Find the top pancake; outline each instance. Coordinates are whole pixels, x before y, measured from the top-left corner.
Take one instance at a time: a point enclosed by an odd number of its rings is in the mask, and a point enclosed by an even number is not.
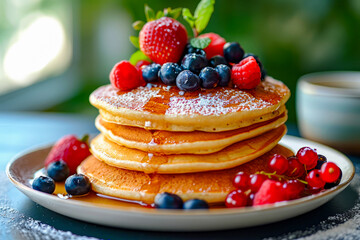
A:
[[[100,109],[101,116],[107,121],[119,124],[134,126],[150,129],[173,131],[193,131],[197,130],[210,132],[214,132],[230,130],[248,126],[258,122],[265,121],[280,115],[285,109],[283,106],[290,96],[290,91],[282,82],[275,80],[268,76],[264,81],[259,84],[256,88],[249,90],[242,90],[226,87],[210,89],[203,89],[193,92],[185,92],[181,91],[176,87],[167,86],[160,83],[149,87],[139,87],[130,91],[120,91],[110,85],[103,86],[94,91],[90,97],[91,104]]]

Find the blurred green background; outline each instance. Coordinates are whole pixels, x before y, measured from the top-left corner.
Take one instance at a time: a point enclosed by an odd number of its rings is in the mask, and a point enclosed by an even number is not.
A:
[[[150,5],[155,11],[168,7],[185,7],[194,10],[198,2],[189,0],[176,1],[154,0],[150,1],[136,0],[99,1],[91,0],[84,1],[28,0],[0,0],[0,85],[0,110],[34,110],[50,112],[67,112],[94,115],[98,112],[88,104],[88,96],[96,87],[109,83],[108,74],[115,63],[123,59],[128,59],[134,49],[128,40],[129,36],[137,34],[130,26],[136,20],[145,20],[144,11],[144,3]],[[295,99],[295,91],[297,79],[306,73],[322,71],[347,70],[360,71],[360,0],[274,0],[270,1],[262,0],[249,1],[241,0],[217,0],[215,7],[215,11],[205,32],[216,32],[227,40],[239,42],[246,51],[258,54],[269,75],[286,83],[294,94],[287,105],[289,110],[289,121],[296,122]],[[18,46],[29,27],[40,16],[55,19],[60,25],[59,31],[50,34],[51,30],[55,31],[57,25],[40,24],[40,33],[28,31],[28,37],[34,42],[26,46],[29,40],[23,39],[23,48]],[[18,75],[29,62],[35,64],[37,58],[43,59],[48,52],[49,62],[39,62],[36,70],[28,69],[29,75]],[[40,99],[42,94],[47,96],[38,103],[20,106],[18,100],[25,96],[32,96]],[[63,35],[63,42],[48,45],[58,33]],[[35,88],[41,89],[31,95],[26,95],[24,91],[30,91]],[[49,39],[40,45],[39,40]],[[55,48],[59,50],[51,54]],[[51,98],[57,100],[47,101]],[[39,50],[35,51],[37,45]]]

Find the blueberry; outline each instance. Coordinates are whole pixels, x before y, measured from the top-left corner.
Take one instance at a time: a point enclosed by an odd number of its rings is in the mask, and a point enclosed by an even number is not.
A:
[[[200,79],[197,75],[192,72],[188,70],[184,70],[177,76],[176,80],[176,84],[179,89],[185,91],[194,91],[200,88]]]
[[[90,191],[91,187],[91,184],[89,180],[85,175],[81,174],[75,174],[68,177],[65,182],[65,189],[68,194],[73,195],[82,195],[86,194]]]
[[[342,172],[340,168],[340,175],[338,179],[339,180],[334,181],[336,182],[330,183],[326,183],[324,187],[324,189],[329,189],[334,187],[338,185],[339,185],[340,181],[341,183],[342,176]]]
[[[183,201],[182,200],[178,195],[165,192],[166,193],[161,193],[156,195],[155,200],[155,206],[156,208],[165,209],[182,209],[183,205]]]
[[[50,164],[47,169],[47,173],[50,178],[57,182],[63,181],[68,177],[70,172],[69,168],[65,162],[61,160],[60,160]]]
[[[153,63],[151,64],[146,66],[142,69],[142,73],[143,79],[147,82],[155,82],[157,81],[159,77],[158,78],[158,73],[161,67],[161,65],[159,64]]]
[[[267,74],[267,72],[264,68],[262,63],[258,57],[258,56],[252,53],[246,53],[243,58],[250,57],[248,56],[253,56],[255,59],[260,68],[261,72],[261,80],[264,80]]]
[[[316,169],[320,170],[322,165],[327,162],[327,159],[324,155],[318,154],[318,159],[317,164],[315,168]]]
[[[168,85],[175,85],[176,83],[176,78],[182,70],[182,68],[176,63],[169,63],[171,62],[163,64],[159,72],[159,76],[163,83],[167,84]]]
[[[217,66],[216,67],[215,69],[219,75],[220,79],[218,86],[222,86],[223,87],[228,86],[231,76],[231,71],[230,67],[226,65],[221,64]]]
[[[208,203],[206,201],[198,199],[192,199],[190,200],[189,200],[185,202],[183,207],[185,210],[194,209],[208,209],[209,207]]]
[[[193,72],[197,74],[205,67],[207,66],[207,60],[204,56],[193,53],[185,55],[182,61],[182,65],[183,69],[192,71]]]
[[[194,53],[205,56],[206,58],[206,54],[204,50],[202,49],[197,48],[193,47],[189,44],[188,43],[185,49],[185,54]]]
[[[38,177],[33,180],[32,187],[35,190],[37,190],[42,192],[51,194],[54,192],[55,188],[55,183],[53,179],[49,177],[45,176],[42,176]]]
[[[212,57],[209,62],[210,66],[215,67],[218,65],[222,64],[227,65],[227,62],[224,57],[220,56],[221,55],[217,55],[213,57]]]
[[[229,42],[224,45],[224,56],[227,61],[228,62],[232,63],[236,63],[240,62],[243,58],[244,54],[244,50],[242,48],[239,43],[235,42]]]
[[[211,67],[206,67],[202,69],[199,75],[199,77],[201,80],[201,84],[203,88],[215,88],[218,84],[220,80],[220,76],[219,75],[215,69]]]

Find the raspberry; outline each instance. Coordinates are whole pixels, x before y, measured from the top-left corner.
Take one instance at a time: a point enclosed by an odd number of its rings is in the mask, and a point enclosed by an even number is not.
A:
[[[259,190],[255,195],[253,202],[253,206],[260,205],[269,204],[282,201],[288,200],[288,198],[284,189],[282,183],[272,180],[266,180],[261,186]]]
[[[260,83],[261,79],[261,73],[260,68],[256,61],[254,57],[250,56],[240,61],[240,63],[234,65],[232,69],[231,78],[233,81],[234,85],[235,85],[240,89],[250,89],[254,88]]]
[[[114,66],[110,73],[110,81],[112,85],[120,90],[124,91],[133,89],[140,86],[144,86],[145,85],[145,81],[141,78],[138,71],[136,67],[132,65],[129,61],[121,61]]]
[[[209,45],[204,49],[203,50],[205,51],[207,59],[211,59],[213,57],[217,55],[224,56],[223,49],[224,46],[226,42],[226,40],[217,34],[213,33],[207,33],[199,36],[199,38],[205,38],[207,37],[211,39],[211,41]]]

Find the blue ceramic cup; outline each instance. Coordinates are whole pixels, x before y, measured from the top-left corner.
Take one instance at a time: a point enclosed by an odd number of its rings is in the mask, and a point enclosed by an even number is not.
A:
[[[360,154],[360,72],[320,72],[306,75],[300,78],[297,85],[296,99],[298,123],[301,135],[306,138],[323,143],[348,153],[356,154]]]

